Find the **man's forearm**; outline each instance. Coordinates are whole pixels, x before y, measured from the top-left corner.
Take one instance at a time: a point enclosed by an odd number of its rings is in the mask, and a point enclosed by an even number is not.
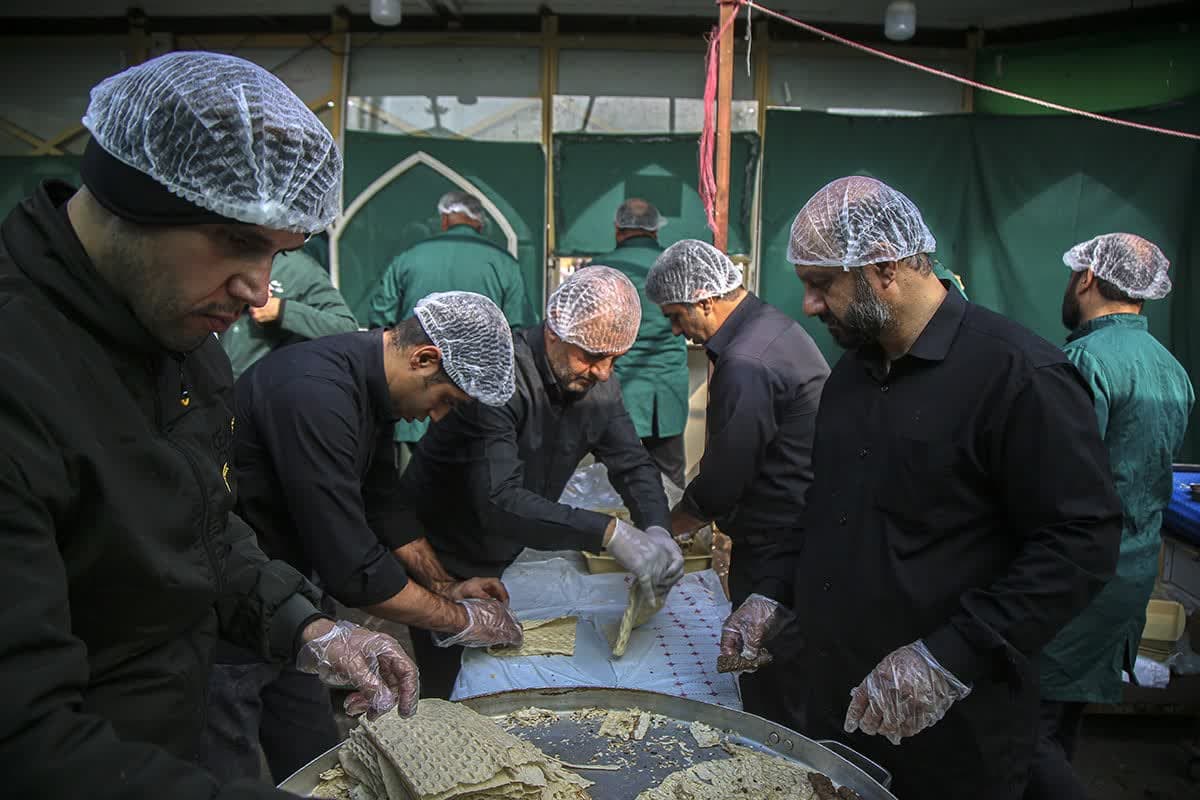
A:
[[[409,576],[426,589],[439,594],[459,580],[447,573],[433,549],[426,538],[420,538],[393,550],[394,555],[400,560]]]
[[[399,593],[380,603],[363,608],[367,612],[384,619],[422,629],[450,633],[456,633],[464,629],[470,622],[465,608],[457,602],[446,599],[410,580]]]

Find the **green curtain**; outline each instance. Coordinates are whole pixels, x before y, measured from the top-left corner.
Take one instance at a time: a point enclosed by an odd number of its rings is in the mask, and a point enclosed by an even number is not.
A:
[[[698,191],[698,137],[694,135],[599,135],[575,134],[554,136],[556,250],[559,255],[594,255],[614,249],[614,215],[621,202],[630,197],[641,197],[655,204],[669,223],[659,234],[660,243],[667,245],[689,238],[712,241]],[[729,252],[750,253],[750,218],[760,145],[756,134],[740,133],[731,138],[731,155]]]
[[[543,254],[545,162],[540,144],[448,140],[361,132],[346,133],[344,201],[346,206],[380,175],[415,152],[424,151],[470,181],[496,205],[517,231],[518,256],[531,307],[540,311],[543,306],[544,260]],[[436,202],[443,193],[459,187],[425,165],[418,165],[397,178],[368,202],[352,220],[339,241],[339,281],[342,294],[359,320],[366,320],[372,290],[392,259],[407,247],[440,231]],[[502,248],[507,245],[498,225],[491,221],[484,232]]]
[[[59,178],[76,186],[80,185],[79,168],[82,157],[73,155],[63,156],[10,156],[0,157],[0,218],[6,215],[26,197],[32,194],[42,180],[53,178]]]
[[[1065,340],[1059,312],[1068,274],[1060,255],[1073,244],[1103,233],[1121,231],[1136,233],[1157,243],[1171,259],[1175,289],[1167,300],[1146,303],[1151,330],[1195,376],[1200,365],[1200,335],[1190,323],[1190,312],[1200,301],[1200,234],[1195,221],[1200,213],[1200,147],[1195,143],[1075,118],[968,115],[913,118],[870,118],[775,110],[768,112],[767,142],[787,142],[787,147],[767,147],[764,166],[761,292],[764,298],[801,320],[832,362],[841,355],[819,322],[802,317],[803,290],[785,256],[790,222],[808,197],[830,180],[849,174],[870,174],[903,191],[917,204],[938,241],[937,258],[961,277],[972,300],[1020,322],[1055,343]],[[1200,97],[1170,108],[1128,115],[1139,122],[1200,132]],[[1200,415],[1194,415],[1184,456],[1190,460],[1200,459]]]

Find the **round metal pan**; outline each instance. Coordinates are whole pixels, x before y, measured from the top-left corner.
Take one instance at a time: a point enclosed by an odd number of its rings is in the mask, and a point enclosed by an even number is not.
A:
[[[632,800],[642,791],[658,784],[671,773],[702,761],[728,757],[720,747],[698,748],[686,725],[697,721],[728,733],[729,741],[793,760],[807,769],[823,773],[840,786],[852,787],[864,800],[896,800],[886,788],[891,776],[882,768],[840,743],[814,741],[782,726],[744,712],[679,697],[639,690],[603,688],[550,688],[506,692],[464,699],[462,703],[479,713],[499,721],[513,711],[535,707],[559,713],[558,722],[540,726],[510,728],[512,733],[540,747],[544,752],[571,764],[619,764],[620,770],[582,770],[578,773],[596,783],[588,791],[595,800]],[[614,744],[611,739],[597,735],[599,720],[580,721],[570,717],[570,712],[591,708],[610,710],[637,709],[666,717],[670,723],[653,727],[643,741]],[[280,788],[306,797],[318,784],[320,774],[338,764],[337,746],[312,761],[280,784]]]

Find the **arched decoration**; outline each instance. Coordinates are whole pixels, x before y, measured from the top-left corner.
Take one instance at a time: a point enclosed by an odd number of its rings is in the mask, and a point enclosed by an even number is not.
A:
[[[340,269],[339,248],[341,235],[350,221],[372,198],[400,176],[418,165],[423,165],[433,170],[462,190],[478,197],[485,210],[496,220],[506,239],[507,251],[516,259],[518,250],[518,237],[514,228],[493,201],[469,180],[441,161],[423,151],[418,151],[396,164],[381,175],[362,191],[337,219],[330,231],[330,246],[329,253],[331,281],[336,288],[340,282]]]

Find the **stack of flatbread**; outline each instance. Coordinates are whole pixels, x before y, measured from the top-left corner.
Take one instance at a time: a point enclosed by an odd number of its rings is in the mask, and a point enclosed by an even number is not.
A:
[[[628,646],[630,636],[634,628],[639,627],[647,622],[663,607],[665,598],[659,599],[652,594],[648,596],[643,591],[640,584],[635,580],[631,587],[626,608],[611,644],[612,651],[614,658],[623,656]]]
[[[572,773],[532,745],[509,734],[487,719],[459,704],[432,699],[420,701],[417,714],[409,719],[400,718],[394,710],[374,721],[362,720],[338,753],[346,772],[360,783],[364,800],[587,800],[590,782]]]
[[[730,746],[732,758],[706,761],[671,774],[658,786],[642,792],[636,800],[810,800],[816,796],[807,771],[797,763],[735,745]]]

